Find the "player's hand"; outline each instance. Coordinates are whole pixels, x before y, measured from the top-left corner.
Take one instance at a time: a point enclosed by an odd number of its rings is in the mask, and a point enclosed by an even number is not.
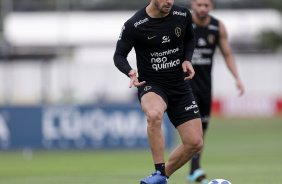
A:
[[[141,85],[145,84],[145,81],[139,82],[137,76],[136,75],[137,73],[135,69],[132,69],[128,74],[130,78],[130,83],[129,88],[131,88],[133,84],[135,87],[143,86]]]
[[[242,96],[244,93],[244,87],[241,81],[239,80],[241,79],[237,79],[236,82],[236,86],[239,91],[239,96]]]
[[[195,74],[194,68],[193,67],[191,63],[192,62],[186,61],[185,60],[182,64],[183,71],[184,73],[188,73],[188,77],[185,77],[184,80],[189,80],[193,78]]]

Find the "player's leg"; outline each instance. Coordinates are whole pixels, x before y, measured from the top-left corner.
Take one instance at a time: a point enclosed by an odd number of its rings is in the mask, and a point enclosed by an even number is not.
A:
[[[190,174],[189,172],[190,176],[191,175],[200,168],[201,168],[201,162],[200,164],[201,158],[201,157],[203,149],[201,150],[192,157],[191,162]],[[203,128],[203,138],[204,138],[206,133],[206,129]],[[203,122],[202,125],[202,126],[207,125],[206,121],[204,124]],[[203,117],[202,119],[202,123],[203,121]]]
[[[167,176],[169,176],[175,172],[175,171],[181,167],[191,159],[193,155],[201,150],[203,145],[203,139],[201,120],[200,118],[196,118],[186,122],[176,127],[180,135],[182,142],[182,144],[177,147],[171,154],[166,164],[166,172]]]
[[[165,141],[163,132],[161,127],[164,113],[167,107],[167,106],[164,100],[160,96],[155,93],[151,92],[144,94],[141,99],[141,103],[142,109],[144,112],[147,118],[148,125],[147,126],[147,132],[148,140],[150,145],[153,158],[155,164],[164,163],[164,159]]]
[[[164,113],[167,107],[167,106],[166,102],[162,99],[164,98],[154,92],[149,92],[145,94],[144,94],[141,99],[141,103],[142,109],[146,115],[148,124],[147,127],[147,135],[151,150],[156,172],[146,178],[140,180],[140,184],[167,184],[167,178],[165,168],[164,156],[165,146],[165,141],[163,132],[161,127]],[[161,93],[158,89],[157,92]]]
[[[168,97],[168,101],[169,105],[167,109],[167,113],[170,120],[174,126],[175,126],[179,133],[182,141],[182,144],[177,147],[171,154],[166,164],[166,172],[167,176],[170,176],[178,169],[191,159],[191,157],[201,149],[203,144],[202,136],[203,136],[202,130],[201,117],[199,110],[194,98],[192,92],[187,92],[189,93],[178,95],[172,95]]]
[[[196,101],[199,107],[200,112],[202,116],[201,121],[202,119],[203,137],[204,139],[207,129],[210,115],[211,105],[211,93],[205,93],[203,94],[199,92],[195,92],[193,93]],[[204,183],[206,182],[207,183],[206,177],[206,173],[201,167],[200,163],[203,150],[203,149],[197,153],[192,157],[191,161],[191,165],[190,172],[187,176],[187,180],[190,182],[195,182],[195,181]]]

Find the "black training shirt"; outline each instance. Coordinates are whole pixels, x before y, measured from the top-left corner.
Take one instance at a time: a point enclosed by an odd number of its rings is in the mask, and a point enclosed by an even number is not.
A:
[[[206,26],[200,26],[194,23],[193,22],[193,26],[196,38],[196,45],[193,56],[192,61],[193,67],[195,71],[195,75],[191,81],[190,82],[192,88],[194,92],[209,93],[211,92],[211,74],[213,62],[213,57],[215,49],[218,44],[219,40],[219,24],[218,20],[212,17],[210,23]]]
[[[139,82],[143,81],[147,81],[155,83],[169,89],[175,90],[182,93],[189,91],[190,87],[184,79],[185,75],[182,68],[182,62],[185,60],[191,61],[195,44],[194,32],[193,31],[191,14],[187,8],[174,5],[173,6],[170,12],[166,17],[160,18],[151,18],[146,12],[146,6],[140,10],[127,21],[125,23],[122,29],[116,48],[114,59],[115,64],[120,71],[127,75],[131,69],[131,68],[126,58],[133,46],[135,48],[137,64]]]

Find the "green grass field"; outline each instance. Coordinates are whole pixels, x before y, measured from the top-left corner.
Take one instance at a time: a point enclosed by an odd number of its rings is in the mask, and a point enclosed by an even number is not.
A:
[[[0,151],[0,184],[138,184],[140,179],[148,175],[153,172],[153,164],[151,155],[149,150],[106,150],[100,151],[89,150],[87,151],[34,151],[32,159],[25,159],[20,151]],[[203,168],[207,171],[209,179],[222,178],[229,180],[234,184],[282,184],[282,118],[260,119],[226,119],[214,118],[210,124],[210,128],[205,140],[205,145],[202,163]],[[173,175],[169,180],[168,184],[186,184],[185,178],[189,165],[187,164]],[[167,159],[171,150],[167,150],[166,159]]]

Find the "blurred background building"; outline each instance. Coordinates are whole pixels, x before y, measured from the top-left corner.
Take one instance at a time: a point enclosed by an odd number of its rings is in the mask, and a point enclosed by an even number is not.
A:
[[[117,40],[124,22],[133,15],[136,10],[147,5],[150,1],[114,0],[0,0],[0,117],[0,143],[5,146],[9,136],[8,121],[12,119],[8,108],[26,107],[63,106],[90,106],[110,104],[118,108],[122,104],[132,104],[139,105],[136,88],[128,89],[129,79],[117,70],[113,62],[113,56]],[[217,50],[214,60],[213,79],[213,89],[214,93],[213,112],[226,117],[269,117],[281,114],[282,106],[282,0],[214,0],[215,7],[211,14],[222,21],[225,25],[228,32],[230,43],[234,52],[239,72],[246,89],[245,95],[239,98],[236,89],[234,80],[227,68],[222,57]],[[57,110],[42,109],[42,126],[47,126],[42,132],[56,139],[54,127],[48,128],[48,121],[56,116]],[[190,7],[190,0],[175,0],[175,4]],[[129,55],[130,64],[136,68],[134,49]],[[71,116],[78,112],[71,109],[67,114]],[[78,145],[83,144],[83,139],[78,139]],[[73,134],[69,131],[67,135],[81,135]],[[44,144],[49,146],[48,139]],[[76,120],[76,116],[69,118]],[[61,145],[65,144],[63,139]],[[80,113],[85,111],[80,109]]]

